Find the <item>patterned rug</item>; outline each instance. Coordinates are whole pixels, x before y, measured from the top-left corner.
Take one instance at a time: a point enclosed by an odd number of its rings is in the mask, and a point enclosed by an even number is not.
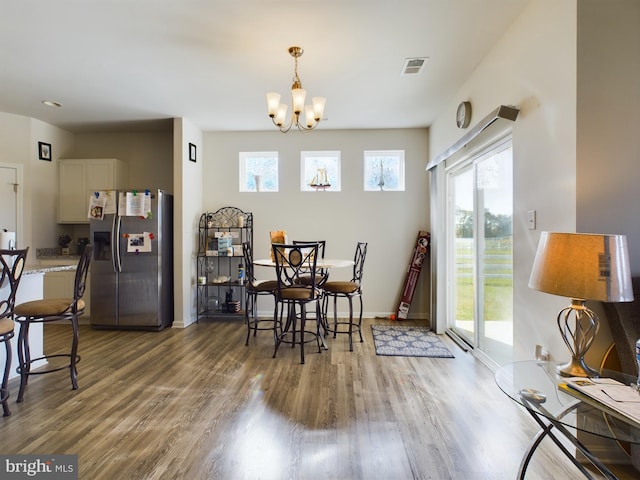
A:
[[[371,325],[377,355],[384,356],[436,357],[439,358],[454,358],[454,356],[449,350],[441,341],[436,334],[425,327],[402,326],[390,325]]]

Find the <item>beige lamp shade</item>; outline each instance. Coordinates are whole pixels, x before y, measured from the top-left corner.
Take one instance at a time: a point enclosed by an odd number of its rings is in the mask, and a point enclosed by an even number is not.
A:
[[[633,296],[626,235],[617,235],[570,233],[542,232],[540,239],[529,282],[529,287],[544,292],[574,299],[593,300],[605,302],[628,302],[633,300]]]

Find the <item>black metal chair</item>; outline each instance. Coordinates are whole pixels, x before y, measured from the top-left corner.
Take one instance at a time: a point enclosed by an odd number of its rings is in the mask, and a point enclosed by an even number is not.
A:
[[[322,313],[321,308],[322,290],[316,287],[316,267],[319,245],[315,243],[302,245],[288,244],[271,244],[274,257],[278,284],[275,293],[274,322],[282,321],[282,316],[286,306],[287,316],[286,321],[280,333],[276,335],[276,342],[273,357],[275,357],[281,343],[289,343],[293,348],[297,343],[300,347],[301,363],[305,364],[304,345],[315,340],[320,354],[321,350],[321,325]],[[305,330],[307,317],[306,306],[314,303],[316,308],[314,331]],[[310,285],[304,285],[297,282],[302,272],[310,276]]]
[[[274,336],[277,334],[276,326],[273,318],[269,318],[259,319],[257,312],[257,301],[259,296],[273,296],[278,284],[277,280],[256,280],[254,272],[252,246],[247,242],[242,243],[245,266],[246,278],[245,290],[246,288],[245,307],[245,319],[248,331],[245,345],[248,345],[251,331],[255,337],[258,330],[274,330]]]
[[[9,395],[8,382],[9,375],[11,368],[12,355],[11,340],[14,336],[14,329],[15,325],[13,319],[16,294],[24,268],[29,247],[22,250],[12,250],[0,249],[0,262],[2,267],[2,271],[0,279],[0,287],[4,287],[7,293],[6,297],[0,298],[0,341],[5,343],[6,351],[6,356],[4,372],[2,382],[0,389],[0,399],[3,409],[3,416],[9,416],[11,414],[8,404]]]
[[[20,375],[20,385],[17,402],[22,402],[25,389],[30,375],[50,373],[69,368],[71,382],[73,391],[78,388],[77,379],[77,364],[81,357],[77,354],[79,330],[78,319],[84,312],[85,304],[82,298],[85,292],[86,280],[93,249],[93,245],[87,245],[80,259],[76,270],[74,286],[74,298],[60,298],[30,301],[17,305],[14,310],[15,320],[20,326],[18,341],[18,350],[19,364],[17,371]],[[46,355],[32,359],[29,344],[29,326],[34,323],[46,323],[65,319],[71,322],[72,330],[72,338],[71,349],[68,354],[60,354]],[[61,366],[54,365],[45,370],[31,371],[31,365],[35,362],[42,360],[48,360],[59,357],[68,358],[69,363]]]
[[[355,331],[359,334],[360,342],[363,342],[361,327],[363,310],[362,293],[362,284],[363,269],[367,251],[367,243],[363,242],[358,242],[354,257],[353,276],[350,281],[328,281],[322,286],[324,294],[323,311],[325,319],[327,314],[329,298],[333,298],[334,319],[332,325],[326,319],[326,329],[333,334],[334,339],[338,333],[348,334],[349,342],[349,350],[353,351],[352,335]],[[345,321],[338,321],[337,314],[337,302],[338,298],[347,298],[349,305],[349,318]],[[359,316],[357,323],[354,322],[353,313],[353,298],[359,298],[360,306]],[[348,329],[340,329],[340,325],[346,325]]]
[[[318,250],[319,258],[324,259],[325,257],[326,240],[314,241],[306,241],[294,240],[291,242],[295,245],[300,245],[302,246],[307,244],[311,245],[318,244]],[[317,268],[317,272],[318,278],[316,278],[316,287],[322,287],[322,284],[327,281],[329,273],[328,269],[321,268]],[[310,285],[310,280],[309,273],[303,269],[300,273],[298,278],[296,282],[301,284]]]

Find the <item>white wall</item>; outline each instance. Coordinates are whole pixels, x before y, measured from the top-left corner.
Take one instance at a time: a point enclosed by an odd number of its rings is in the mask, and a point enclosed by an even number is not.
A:
[[[70,158],[117,158],[127,162],[129,181],[128,188],[139,188],[162,189],[169,193],[173,193],[173,133],[171,127],[165,130],[151,131],[83,133],[75,134],[75,144]]]
[[[23,211],[22,236],[18,238],[18,247],[28,246],[32,249],[27,261],[30,265],[35,259],[35,248],[57,246],[56,204],[57,200],[57,160],[68,153],[73,145],[73,135],[66,131],[40,121],[26,117],[0,112],[0,162],[23,165],[23,184],[18,187],[22,189]],[[38,141],[52,144],[52,161],[38,160]]]
[[[0,163],[11,166],[13,168],[18,167],[18,174],[22,170],[22,181],[18,180],[22,185],[18,185],[18,190],[17,201],[23,205],[17,205],[17,209],[24,209],[24,164],[29,157],[30,118],[0,112]],[[31,245],[31,226],[30,222],[21,221],[20,218],[16,218],[17,246],[21,248]],[[29,235],[28,240],[24,235],[28,229]],[[3,225],[0,228],[9,228]],[[26,261],[29,262],[29,256]]]
[[[616,0],[605,2],[598,0],[581,0],[578,5],[578,34],[577,173],[577,230],[583,232],[627,234],[632,274],[640,276],[640,217],[637,212],[640,201],[640,120],[640,20],[640,2],[636,0]]]
[[[57,220],[57,210],[58,188],[57,177],[58,159],[63,158],[70,152],[74,144],[74,137],[71,133],[38,120],[31,119],[30,156],[25,166],[24,219],[31,219],[30,225],[31,229],[25,228],[25,239],[31,237],[31,244],[32,250],[29,255],[30,260],[35,260],[36,248],[49,247],[56,247],[59,231]],[[51,144],[52,162],[39,160],[38,142],[40,141]]]
[[[203,210],[203,189],[205,185],[203,172],[204,168],[203,151],[203,137],[202,132],[186,119],[174,119],[174,126],[174,234],[174,285],[175,313],[173,327],[185,327],[196,321],[196,262],[198,245],[197,240],[197,235],[200,216]],[[189,143],[195,144],[197,154],[195,163],[189,160]]]
[[[269,255],[269,230],[286,230],[290,240],[327,240],[326,257],[339,258],[353,258],[357,241],[369,242],[364,274],[364,308],[366,316],[387,315],[395,310],[411,251],[419,230],[428,230],[429,218],[428,176],[424,170],[428,155],[428,133],[427,129],[331,131],[320,128],[312,132],[291,132],[283,134],[275,130],[266,132],[205,132],[204,137],[204,208],[212,212],[223,206],[234,206],[254,214],[254,255],[261,258]],[[363,192],[363,151],[405,149],[406,192]],[[342,192],[300,192],[300,152],[308,150],[341,150],[342,177]],[[279,151],[279,193],[238,193],[238,153],[242,151]],[[428,277],[426,273],[422,276],[409,317],[427,318],[429,310]],[[330,273],[333,279],[351,278],[351,269],[336,269]],[[271,307],[264,300],[259,305],[260,314],[270,314]],[[258,269],[255,275],[265,278],[273,272]]]
[[[531,290],[527,285],[541,230],[575,231],[576,165],[576,0],[533,0],[496,45],[434,123],[430,131],[430,153],[433,158],[465,134],[454,126],[456,106],[460,101],[471,100],[474,110],[472,125],[500,105],[514,105],[520,109],[519,117],[513,125],[514,170],[514,354],[516,359],[532,358],[535,344],[541,344],[549,350],[554,358],[563,359],[567,357],[566,348],[557,331],[555,320],[558,310],[569,304],[567,300]],[[537,210],[537,230],[526,230],[526,215],[528,210]]]

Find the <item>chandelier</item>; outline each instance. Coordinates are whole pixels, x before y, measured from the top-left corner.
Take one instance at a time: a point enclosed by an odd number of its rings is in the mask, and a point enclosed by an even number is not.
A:
[[[268,115],[281,132],[286,133],[294,126],[301,130],[312,130],[317,126],[323,117],[326,100],[324,97],[312,97],[312,105],[304,105],[306,93],[302,86],[298,73],[298,59],[303,53],[303,49],[298,46],[293,46],[288,49],[289,53],[295,60],[293,83],[291,88],[292,102],[292,115],[285,125],[288,105],[280,103],[281,94],[273,92],[267,93]],[[304,108],[305,122],[301,124],[300,117]]]

